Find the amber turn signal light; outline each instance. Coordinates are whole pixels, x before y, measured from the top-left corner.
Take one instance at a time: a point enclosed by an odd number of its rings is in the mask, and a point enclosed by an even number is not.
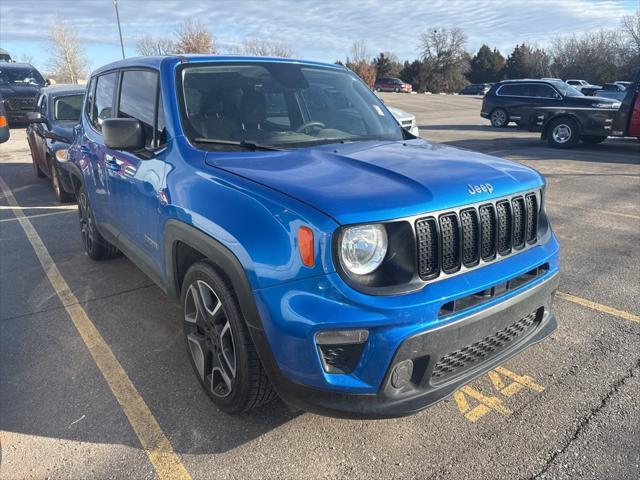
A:
[[[6,117],[4,115],[0,115],[0,127],[6,127],[8,124]]]
[[[310,228],[306,227],[300,227],[298,230],[298,243],[301,259],[303,264],[308,267],[312,267],[314,264],[314,237],[313,232]]]

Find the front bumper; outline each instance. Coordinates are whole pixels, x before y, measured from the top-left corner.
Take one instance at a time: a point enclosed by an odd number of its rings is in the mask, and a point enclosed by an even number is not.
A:
[[[556,327],[552,306],[552,297],[558,283],[558,241],[552,236],[548,242],[517,255],[460,276],[437,282],[413,294],[382,297],[367,296],[343,289],[332,275],[307,279],[299,285],[291,283],[254,292],[264,329],[252,329],[252,336],[269,377],[283,399],[294,406],[310,411],[333,416],[363,418],[395,417],[414,413],[446,397],[462,385],[550,334]],[[318,331],[341,328],[368,328],[369,338],[356,369],[347,374],[326,373],[313,338]],[[448,376],[432,379],[434,368],[443,357],[475,344],[501,332],[534,312],[536,321],[512,342]],[[546,273],[537,279],[498,298],[442,318],[438,314],[440,307],[447,302],[499,284],[543,263],[549,265]],[[396,365],[410,359],[414,367],[410,383],[395,389],[392,377]]]

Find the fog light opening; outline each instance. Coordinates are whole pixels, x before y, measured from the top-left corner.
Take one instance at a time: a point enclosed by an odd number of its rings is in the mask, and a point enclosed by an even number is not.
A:
[[[320,332],[316,334],[316,342],[325,372],[335,374],[342,374],[351,373],[357,365],[364,349],[369,333],[367,329],[357,329],[355,330],[336,330]]]

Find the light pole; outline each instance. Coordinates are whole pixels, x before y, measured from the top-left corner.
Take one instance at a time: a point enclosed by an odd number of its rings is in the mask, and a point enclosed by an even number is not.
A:
[[[113,3],[115,8],[116,14],[119,33],[120,42],[121,46],[122,54],[123,59],[125,59],[125,54],[121,28],[119,14],[118,9],[117,0],[113,0]]]

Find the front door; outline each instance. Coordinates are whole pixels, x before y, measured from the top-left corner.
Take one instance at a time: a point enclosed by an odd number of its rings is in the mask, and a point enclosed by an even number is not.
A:
[[[159,213],[161,206],[161,195],[164,184],[165,163],[164,158],[166,151],[162,134],[164,125],[162,104],[158,100],[159,85],[158,72],[151,70],[128,69],[121,72],[120,93],[116,111],[119,118],[135,118],[142,124],[145,135],[145,149],[135,152],[106,149],[105,154],[105,162],[109,167],[108,186],[114,200],[114,220],[119,232],[119,240],[144,263],[151,263],[150,268],[157,270],[161,265],[161,249]]]

